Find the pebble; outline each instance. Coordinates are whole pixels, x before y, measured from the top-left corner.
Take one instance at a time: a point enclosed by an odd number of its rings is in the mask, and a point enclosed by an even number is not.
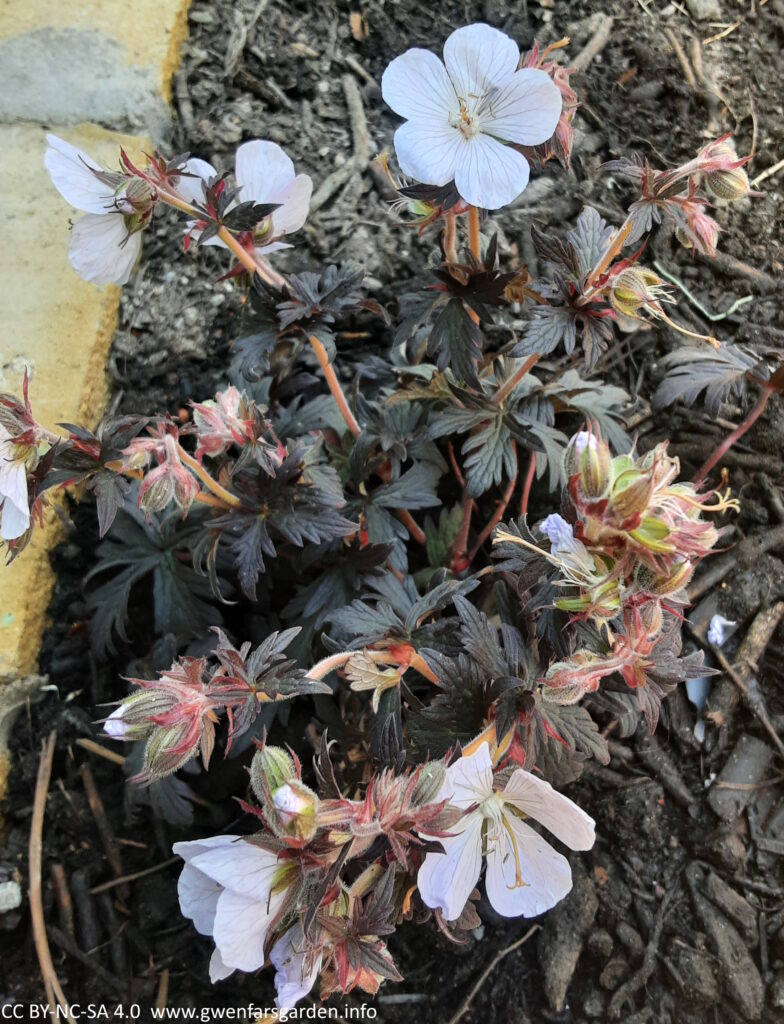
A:
[[[722,12],[719,0],[686,0],[686,6],[693,17],[698,20],[722,20]]]
[[[17,882],[13,880],[0,883],[0,913],[6,913],[9,911],[17,909],[22,903],[22,893],[21,888]]]

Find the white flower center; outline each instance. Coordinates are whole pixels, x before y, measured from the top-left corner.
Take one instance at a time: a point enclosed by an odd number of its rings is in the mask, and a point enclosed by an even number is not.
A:
[[[488,823],[487,836],[488,851],[491,843],[500,843],[505,841],[504,831],[511,847],[511,852],[515,862],[515,882],[509,889],[519,888],[530,884],[523,880],[520,856],[515,833],[508,823],[504,808],[506,802],[502,793],[494,792],[488,797],[479,806]]]
[[[469,140],[481,132],[481,121],[479,116],[481,104],[481,97],[472,97],[475,101],[471,107],[460,97],[460,110],[458,115],[450,114],[450,124],[459,130],[464,137]]]

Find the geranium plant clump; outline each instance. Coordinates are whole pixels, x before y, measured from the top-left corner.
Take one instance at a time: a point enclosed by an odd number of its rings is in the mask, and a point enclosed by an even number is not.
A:
[[[612,715],[629,734],[642,714],[653,731],[662,699],[680,680],[705,673],[701,654],[680,658],[685,586],[721,535],[713,517],[737,506],[727,493],[683,482],[665,443],[641,455],[623,429],[624,391],[590,376],[622,331],[662,321],[682,334],[659,398],[693,400],[705,386],[713,403],[748,379],[768,380],[763,358],[697,335],[670,319],[668,286],[644,262],[644,239],[657,223],[671,227],[681,245],[711,256],[720,233],[711,205],[749,195],[749,182],[729,137],[710,143],[682,167],[659,170],[635,156],[609,165],[638,190],[624,223],[613,227],[588,206],[570,230],[532,233],[544,276],[502,267],[487,213],[512,203],[550,159],[569,165],[577,97],[558,55],[566,41],[522,54],[515,41],[488,25],[455,30],[439,56],[419,48],[395,57],[382,77],[383,98],[404,121],[394,135],[400,180],[386,166],[400,219],[440,240],[440,256],[397,301],[399,316],[389,357],[351,357],[351,334],[361,318],[391,319],[385,307],[362,294],[363,270],[350,264],[282,275],[268,259],[291,242],[307,218],[312,185],[277,144],[256,140],[239,146],[233,174],[195,158],[154,157],[139,167],[121,152],[118,170],[106,170],[54,135],[45,159],[55,187],[82,214],[71,230],[70,260],[78,273],[95,284],[128,282],[142,250],[144,233],[163,206],[183,212],[185,248],[220,246],[229,252],[228,275],[250,296],[230,378],[216,396],[193,404],[188,420],[162,415],[107,417],[95,430],[69,425],[58,435],[38,424],[27,394],[0,397],[2,535],[12,558],[23,550],[54,488],[79,483],[94,494],[102,537],[92,601],[94,645],[105,650],[125,635],[130,593],[152,575],[154,631],[175,641],[175,662],[152,678],[139,678],[103,723],[106,735],[132,745],[133,785],[148,787],[181,825],[192,813],[186,781],[173,774],[196,759],[208,773],[216,752],[241,758],[254,742],[241,833],[179,842],[181,910],[213,944],[211,979],[273,965],[280,1007],[290,1008],[316,985],[322,997],[400,979],[386,939],[403,921],[430,918],[455,940],[479,924],[480,877],[494,911],[506,917],[539,915],[556,905],[572,887],[567,850],[591,849],[595,822],[558,789],[578,776],[587,758],[610,758],[598,722]],[[552,513],[530,525],[526,512],[535,476]],[[306,738],[284,727],[293,701],[306,712]],[[527,322],[522,337],[504,329],[510,310]],[[253,622],[253,644],[233,634],[236,622]],[[346,358],[354,371],[349,388],[341,379]],[[313,386],[317,371],[330,395]]]

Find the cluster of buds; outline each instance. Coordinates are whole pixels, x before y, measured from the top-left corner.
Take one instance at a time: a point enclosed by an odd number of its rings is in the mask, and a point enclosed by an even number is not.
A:
[[[693,159],[673,169],[655,171],[647,160],[622,159],[605,164],[606,169],[617,171],[638,181],[640,188],[640,198],[629,208],[633,229],[626,240],[630,243],[638,241],[650,226],[652,220],[667,219],[674,227],[676,236],[683,245],[710,257],[715,255],[720,227],[708,212],[711,199],[733,202],[759,193],[753,192],[744,167],[750,157],[739,158],[730,135],[725,135],[703,147]]]
[[[191,431],[197,438],[196,458],[200,460],[205,456],[213,458],[223,455],[235,444],[243,450],[235,466],[235,470],[251,459],[268,472],[282,463],[288,453],[285,447],[274,434],[271,423],[264,415],[265,409],[256,404],[234,386],[230,386],[226,390],[218,392],[213,400],[192,404],[193,424]]]
[[[173,424],[164,423],[151,428],[149,437],[135,438],[123,453],[123,470],[144,470],[153,458],[158,464],[145,474],[139,489],[138,503],[140,508],[148,514],[160,512],[174,502],[186,516],[200,489],[198,482],[183,464],[177,429]]]
[[[591,621],[611,643],[607,655],[588,649],[577,650],[569,659],[551,664],[542,680],[544,697],[559,703],[573,703],[599,687],[601,679],[618,672],[632,689],[645,685],[655,648],[677,613],[673,608],[686,603],[685,588],[699,562],[717,544],[721,532],[702,515],[738,509],[737,501],[717,491],[701,493],[690,483],[676,482],[680,466],[663,443],[641,457],[633,453],[613,457],[609,447],[596,428],[574,435],[564,457],[568,482],[564,508],[572,522],[555,513],[539,524],[539,531],[550,543],[547,551],[504,529],[496,530],[495,543],[512,542],[537,551],[559,570],[555,585],[569,590],[568,596],[556,598],[554,604],[563,611]]]

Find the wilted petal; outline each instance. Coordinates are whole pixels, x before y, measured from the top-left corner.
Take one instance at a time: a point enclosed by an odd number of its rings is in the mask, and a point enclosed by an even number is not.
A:
[[[474,96],[479,96],[493,88],[503,87],[515,72],[520,54],[518,44],[503,32],[486,24],[478,23],[458,29],[449,36],[444,46],[444,61],[447,71],[456,91],[465,104],[470,105]]]
[[[489,901],[498,914],[505,917],[536,916],[550,909],[568,894],[572,886],[571,868],[567,860],[553,849],[545,840],[526,824],[508,813],[503,817],[506,825],[487,851],[486,891]],[[517,848],[522,885],[518,885],[515,844]],[[507,829],[512,830],[513,842]]]
[[[453,831],[462,828],[461,832],[453,837],[441,839],[445,853],[428,853],[418,873],[417,883],[422,899],[428,907],[441,909],[446,920],[456,920],[460,915],[479,878],[482,861],[482,832],[483,816],[481,812],[475,811],[466,816]]]
[[[203,183],[216,177],[217,171],[210,163],[198,158],[189,158],[182,167],[182,171],[187,172],[180,175],[177,184],[177,193],[189,203],[204,203],[204,192]]]
[[[57,190],[70,205],[81,211],[94,214],[105,214],[111,210],[115,199],[114,190],[104,182],[100,181],[92,172],[103,170],[88,155],[64,140],[49,133],[46,137],[49,145],[44,158],[44,163]]]
[[[552,137],[558,124],[562,108],[562,97],[557,87],[545,72],[537,69],[521,69],[515,73],[510,81],[492,98],[486,113],[482,113],[481,130],[500,139],[527,146],[539,145]]]
[[[101,215],[87,214],[75,223],[71,233],[69,249],[69,259],[76,272],[84,279],[100,285],[127,283],[139,257],[142,243],[141,232],[136,232],[129,237],[122,214],[117,213]]]
[[[432,52],[424,49],[412,48],[394,59],[383,72],[381,85],[383,99],[397,114],[407,119],[432,122],[437,126],[448,123],[449,112],[457,117],[460,108],[455,89],[442,61]]]
[[[394,144],[399,164],[404,173],[422,183],[441,186],[448,183],[454,179],[460,152],[470,147],[460,132],[445,122],[440,126],[428,121],[411,120],[399,127],[395,133]]]
[[[544,826],[558,839],[573,850],[587,850],[593,847],[595,840],[595,822],[586,812],[570,799],[558,792],[546,781],[521,768],[513,773],[504,791],[504,799]]]
[[[252,201],[259,203],[280,202],[279,196],[291,185],[295,178],[294,164],[280,146],[268,140],[253,140],[240,146],[237,151],[235,161],[235,176],[240,189],[239,200],[243,202]]]
[[[460,196],[471,205],[484,209],[493,210],[511,203],[527,186],[530,172],[528,163],[522,155],[510,146],[506,146],[493,137],[480,133],[458,149],[455,173],[455,183]]]

